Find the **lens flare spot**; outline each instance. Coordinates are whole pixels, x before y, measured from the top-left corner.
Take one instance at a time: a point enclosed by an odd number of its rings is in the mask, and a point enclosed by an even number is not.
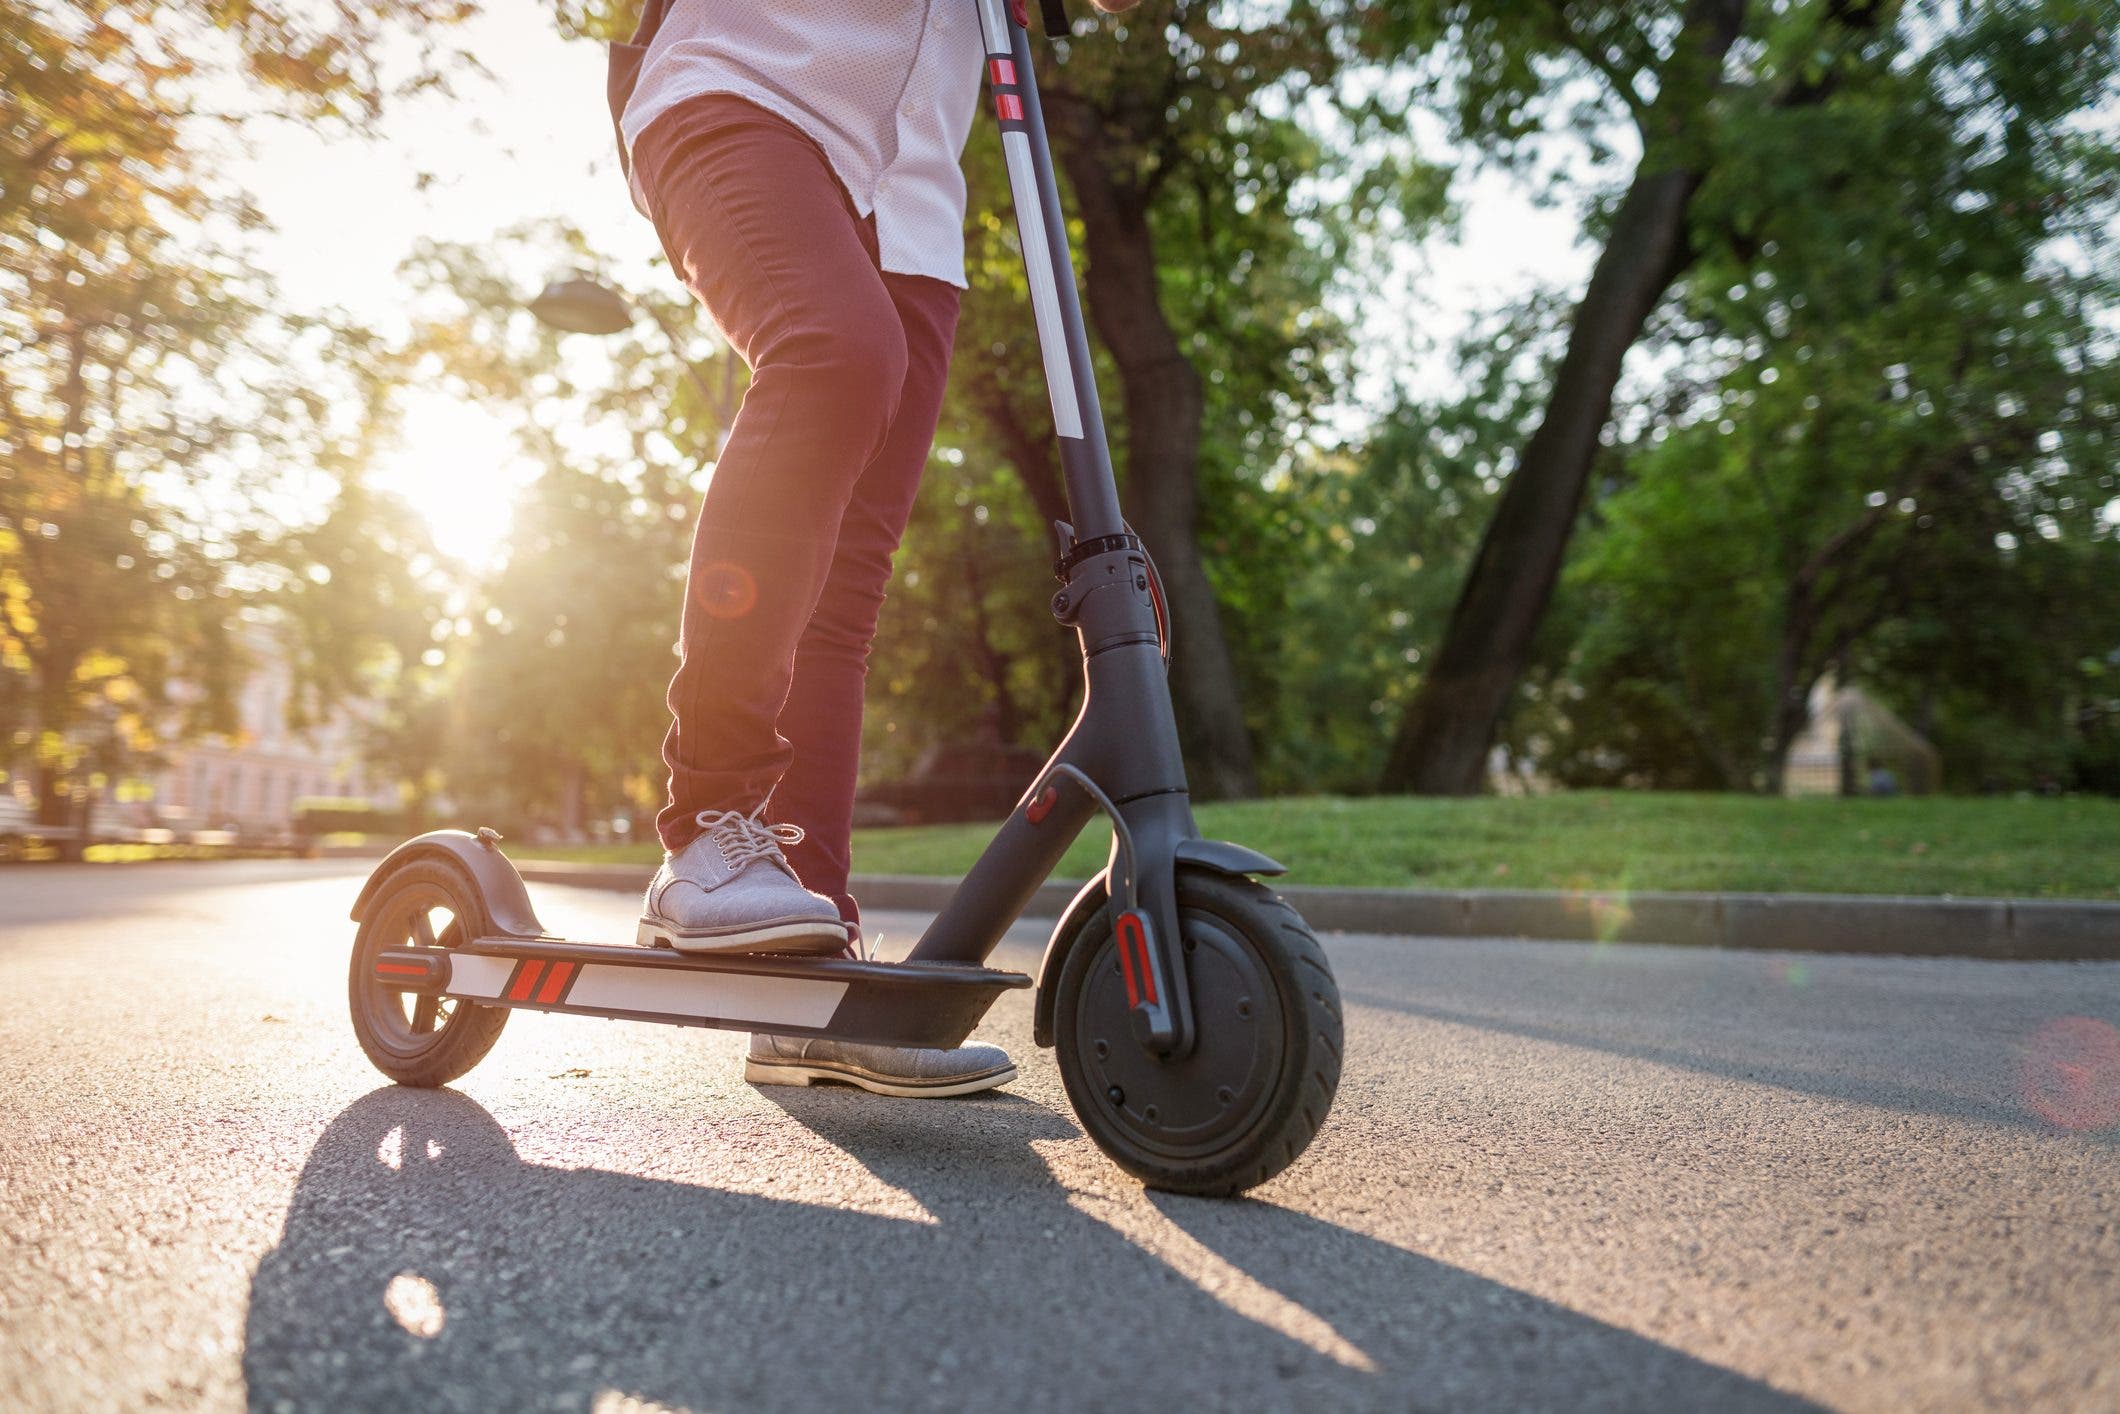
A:
[[[1617,942],[1628,936],[1635,920],[1630,888],[1625,878],[1600,884],[1585,875],[1575,875],[1569,879],[1563,907],[1570,917],[1587,920],[1589,939],[1600,946]]]
[[[754,576],[742,566],[728,561],[715,561],[701,568],[697,590],[697,602],[712,618],[735,619],[748,615],[756,606],[758,589]]]
[[[669,1414],[677,1407],[662,1404],[620,1391],[607,1389],[599,1392],[594,1398],[590,1407],[590,1414]]]
[[[1783,982],[1792,989],[1802,989],[1808,986],[1811,974],[1808,964],[1799,960],[1789,959],[1781,963],[1781,973]]]
[[[2020,1065],[2020,1084],[2024,1105],[2034,1115],[2059,1128],[2077,1132],[2101,1130],[2120,1123],[2120,1032],[2108,1023],[2090,1017],[2072,1016],[2047,1021],[2032,1034],[2024,1049]]]
[[[1631,926],[1634,916],[1628,897],[1625,893],[1593,895],[1589,902],[1589,910],[1596,938],[1600,942],[1608,943],[1619,939]]]
[[[408,1333],[424,1339],[432,1339],[440,1333],[447,1321],[437,1288],[429,1281],[413,1273],[405,1272],[392,1277],[385,1290],[382,1302],[391,1316]]]

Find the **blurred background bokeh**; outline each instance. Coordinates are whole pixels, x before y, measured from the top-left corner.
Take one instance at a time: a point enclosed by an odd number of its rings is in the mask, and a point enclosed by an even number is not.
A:
[[[1129,514],[1159,559],[1178,618],[1173,682],[1200,795],[1268,799],[1323,858],[1382,835],[1408,842],[1375,882],[1629,883],[1609,854],[1539,869],[1453,855],[1492,815],[1425,815],[1411,797],[1593,798],[1612,831],[1731,830],[1729,852],[1815,844],[1858,873],[1864,849],[1918,860],[1944,835],[2069,855],[2074,873],[1947,874],[1931,888],[2112,894],[2120,789],[2120,104],[2111,0],[1735,0],[1578,4],[1549,0],[1150,0],[1043,49],[1045,84]],[[603,101],[601,39],[631,28],[629,3],[0,1],[0,837],[21,848],[223,848],[481,822],[544,844],[643,841],[663,787],[658,752],[691,521],[745,373],[671,276],[621,182]],[[863,819],[944,821],[1003,810],[1078,706],[1073,646],[1046,611],[1059,479],[997,146],[983,116],[967,153],[971,279],[948,407],[872,663]],[[1789,817],[1799,795],[1865,801],[1906,814]],[[1721,792],[1729,810],[1656,794]]]

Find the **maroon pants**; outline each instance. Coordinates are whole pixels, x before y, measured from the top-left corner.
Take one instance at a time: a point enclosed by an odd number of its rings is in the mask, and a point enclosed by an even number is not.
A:
[[[802,882],[859,921],[847,888],[851,818],[868,656],[894,553],[910,514],[938,418],[958,310],[959,290],[937,279],[880,272],[873,220],[858,215],[820,148],[792,124],[737,97],[706,94],[669,111],[637,139],[633,157],[672,267],[752,369],[752,380],[709,485],[692,544],[678,667],[667,694],[673,720],[664,744],[670,797],[657,822],[665,848],[679,850],[698,834],[697,811],[755,808],[770,795],[769,819],[802,826],[807,836],[787,853]]]

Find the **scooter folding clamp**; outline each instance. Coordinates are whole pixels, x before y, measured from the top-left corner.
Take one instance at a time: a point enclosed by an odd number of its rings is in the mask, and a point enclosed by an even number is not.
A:
[[[1145,553],[1144,545],[1139,536],[1129,531],[1077,541],[1071,538],[1066,551],[1057,558],[1054,568],[1055,577],[1064,585],[1068,583],[1076,566],[1098,554],[1126,551]]]

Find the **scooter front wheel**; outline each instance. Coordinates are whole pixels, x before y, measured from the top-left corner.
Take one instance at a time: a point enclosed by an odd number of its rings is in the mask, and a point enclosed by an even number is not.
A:
[[[1141,1046],[1133,1034],[1109,901],[1088,919],[1065,956],[1055,1001],[1055,1039],[1058,1065],[1073,1108],[1090,1137],[1116,1164],[1152,1188],[1221,1197],[1257,1186],[1292,1164],[1314,1138],[1331,1105],[1340,1075],[1343,1035],[1338,989],[1321,946],[1308,925],[1287,903],[1253,880],[1194,870],[1179,871],[1177,897],[1198,1042],[1190,1056],[1164,1061]]]
[[[495,1044],[508,1018],[508,1009],[386,987],[374,979],[376,956],[387,949],[453,948],[476,933],[478,915],[469,882],[452,866],[438,859],[415,859],[390,873],[364,911],[353,952],[349,977],[349,1004],[355,1032],[365,1054],[385,1076],[403,1085],[430,1087],[444,1085],[468,1072]]]

